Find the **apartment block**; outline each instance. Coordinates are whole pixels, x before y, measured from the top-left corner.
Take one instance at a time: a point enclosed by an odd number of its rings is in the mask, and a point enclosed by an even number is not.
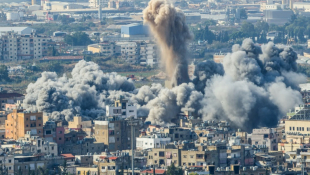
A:
[[[7,115],[7,119],[5,122],[5,138],[13,139],[16,140],[22,137],[24,137],[27,132],[31,132],[31,135],[36,136],[43,137],[43,114],[42,112],[38,112],[34,113],[15,109],[13,112]]]
[[[121,58],[126,61],[130,63],[134,64],[138,62],[140,57],[140,44],[136,42],[119,42],[116,44],[121,46]]]
[[[106,116],[116,116],[122,118],[122,119],[130,117],[134,117],[136,120],[137,116],[137,107],[135,106],[127,100],[123,98],[119,99],[121,100],[116,100],[114,104],[106,106]]]
[[[7,32],[6,34],[2,34],[0,38],[2,42],[0,50],[2,53],[2,58],[6,61],[12,61],[28,59],[39,59],[44,57],[47,53],[47,48],[48,50],[47,44],[48,38],[45,36],[32,33],[29,35],[22,35],[12,32]]]
[[[141,65],[145,65],[153,67],[158,64],[159,59],[158,55],[159,55],[158,49],[156,44],[148,43],[141,43],[140,48],[140,63]]]
[[[137,149],[145,149],[156,148],[160,148],[164,145],[166,145],[170,143],[171,142],[171,138],[167,137],[162,137],[161,134],[155,134],[151,135],[148,135],[136,138],[136,145]]]
[[[106,56],[112,55],[116,53],[117,51],[117,47],[114,42],[103,42],[101,43],[88,45],[88,51],[90,51],[95,54],[95,53],[99,53]]]
[[[131,127],[128,122],[127,120],[117,119],[117,117],[110,117],[105,121],[94,121],[95,125],[94,137],[98,143],[103,143],[108,146],[109,151],[123,150],[130,149],[131,149]],[[135,136],[139,136],[139,130],[136,126],[134,132]],[[136,141],[134,138],[134,146],[135,148]]]

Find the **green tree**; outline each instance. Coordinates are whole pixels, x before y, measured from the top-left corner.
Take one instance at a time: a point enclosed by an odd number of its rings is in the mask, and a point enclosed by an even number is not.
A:
[[[81,46],[85,46],[91,44],[92,42],[88,35],[84,32],[76,32],[72,35],[66,35],[64,39],[64,40],[68,45]]]
[[[240,30],[243,34],[245,37],[249,37],[254,38],[255,36],[255,29],[253,24],[249,22],[243,22],[243,24],[241,26],[241,30]]]
[[[255,29],[257,33],[260,33],[264,31],[264,32],[268,32],[269,30],[269,24],[267,22],[263,21],[258,21],[255,25]]]
[[[8,69],[6,65],[0,65],[0,81],[8,81],[9,80],[8,73]]]
[[[172,163],[168,168],[167,171],[167,175],[183,175],[183,172],[181,168],[174,167],[176,166]]]

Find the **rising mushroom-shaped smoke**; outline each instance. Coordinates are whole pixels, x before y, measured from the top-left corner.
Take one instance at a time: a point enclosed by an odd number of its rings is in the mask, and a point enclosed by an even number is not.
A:
[[[188,70],[187,57],[187,43],[192,37],[188,27],[185,22],[185,15],[180,9],[176,8],[165,0],[151,0],[146,8],[143,13],[144,22],[148,24],[152,33],[156,39],[161,51],[161,57],[165,67],[167,74],[171,80],[172,86],[176,86],[181,84],[189,82]]]

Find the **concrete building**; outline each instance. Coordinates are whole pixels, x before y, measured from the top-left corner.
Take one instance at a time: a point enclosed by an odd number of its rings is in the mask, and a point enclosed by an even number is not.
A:
[[[121,26],[121,37],[146,37],[144,36],[148,35],[148,27],[142,24],[136,23],[132,23],[134,24],[130,24]]]
[[[8,171],[8,175],[14,175],[14,155],[1,155],[0,158],[0,162],[3,169],[5,168],[3,167],[6,167]]]
[[[171,142],[171,138],[167,137],[162,137],[161,134],[155,134],[151,135],[148,135],[136,138],[136,148],[139,149],[145,149],[156,148],[160,148],[167,144]]]
[[[1,109],[6,109],[6,104],[15,104],[19,101],[22,101],[24,99],[24,95],[17,93],[0,93],[0,105]]]
[[[264,20],[269,24],[271,24],[282,25],[289,21],[292,15],[293,15],[293,11],[291,10],[265,10],[264,13]]]
[[[18,34],[19,35],[31,35],[34,31],[35,33],[35,29],[28,27],[1,27],[0,30],[0,37],[3,34],[5,34],[9,32],[13,32]]]
[[[158,49],[156,45],[156,44],[145,43],[141,43],[140,48],[140,63],[141,65],[145,65],[153,67],[158,64],[159,60],[157,59],[159,59],[158,55],[159,55]]]
[[[92,127],[92,124],[91,120],[83,121],[81,116],[75,116],[73,119],[73,121],[69,121],[68,124],[68,128],[87,128]]]
[[[252,145],[265,147],[269,148],[270,151],[274,151],[278,150],[278,146],[276,136],[276,132],[275,128],[262,128],[260,129],[253,129],[253,131],[251,137],[251,141]]]
[[[26,134],[25,134],[24,138],[18,139],[25,145],[20,145],[23,146],[25,150],[27,146],[27,143],[29,143],[30,151],[35,154],[41,154],[48,155],[52,157],[58,156],[58,147],[57,143],[48,141],[43,138],[36,136],[32,136],[30,131]]]
[[[8,113],[7,119],[5,122],[5,127],[6,133],[5,137],[10,139],[14,139],[16,140],[20,138],[25,136],[25,133],[26,135],[28,131],[32,134],[30,135],[36,136],[43,137],[43,113],[33,113],[25,111],[17,110],[13,110],[13,112],[9,114]]]
[[[116,48],[115,43],[109,42],[105,42],[101,43],[88,45],[88,51],[90,51],[95,54],[96,53],[100,53],[100,54],[108,56],[108,55],[112,55],[116,53]]]
[[[129,125],[127,120],[117,119],[117,117],[110,117],[105,121],[94,121],[95,125],[94,133],[94,137],[98,143],[103,143],[108,146],[109,151],[123,150],[130,149],[131,147],[131,126]],[[135,136],[139,136],[139,130],[136,126],[135,129]],[[134,138],[134,145],[136,144],[135,141],[136,141]]]
[[[310,3],[308,2],[294,2],[293,5],[293,9],[296,10],[306,11],[310,11]]]
[[[135,106],[127,100],[123,98],[119,99],[121,100],[116,100],[114,104],[115,105],[107,105],[106,108],[106,116],[114,116],[119,117],[123,119],[130,117],[134,117],[136,120],[137,116],[137,107]]]
[[[92,8],[98,8],[100,3],[101,7],[104,7],[104,4],[108,1],[106,0],[89,0],[89,7]]]
[[[140,47],[139,43],[135,42],[117,42],[116,44],[120,46],[121,48],[121,58],[127,62],[133,64],[137,63],[139,61],[140,57]]]
[[[36,35],[35,33],[23,35],[16,33],[9,32],[1,35],[0,40],[2,40],[2,48],[0,48],[0,50],[2,53],[2,58],[6,61],[14,61],[28,59],[39,59],[46,55],[47,53],[47,44],[48,38],[45,36],[40,35]]]

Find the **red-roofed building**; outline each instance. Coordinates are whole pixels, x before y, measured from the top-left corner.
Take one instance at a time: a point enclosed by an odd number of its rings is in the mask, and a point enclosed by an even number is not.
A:
[[[75,163],[75,156],[71,154],[61,154],[62,157],[67,161],[67,165],[74,165]]]
[[[119,158],[117,157],[109,157],[110,160],[117,160]]]

